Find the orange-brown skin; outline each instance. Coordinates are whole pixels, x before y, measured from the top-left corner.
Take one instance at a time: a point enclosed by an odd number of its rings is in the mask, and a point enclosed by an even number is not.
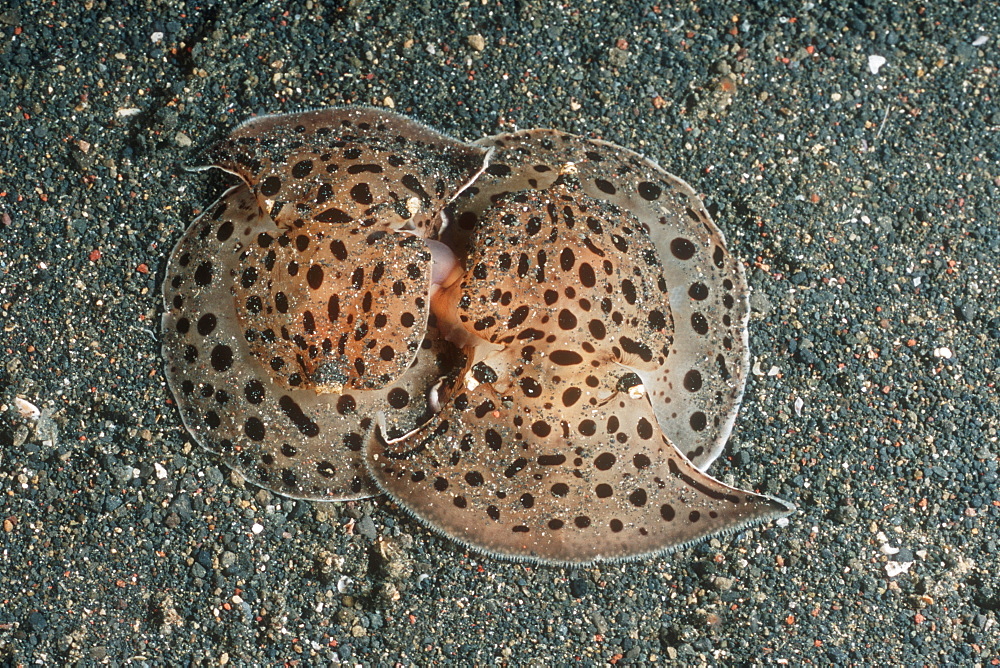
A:
[[[741,266],[726,252],[724,238],[690,187],[635,153],[614,145],[550,130],[526,131],[465,144],[391,112],[349,107],[254,119],[204,153],[206,164],[231,172],[243,180],[193,223],[171,255],[164,287],[164,351],[169,382],[190,433],[256,483],[292,497],[341,500],[385,492],[426,525],[465,544],[498,556],[570,564],[640,557],[789,513],[793,507],[780,500],[729,487],[702,473],[726,444],[746,379],[747,289]]]

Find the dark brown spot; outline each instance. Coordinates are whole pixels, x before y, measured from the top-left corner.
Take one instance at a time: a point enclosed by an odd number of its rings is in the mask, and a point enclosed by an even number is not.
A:
[[[248,403],[255,405],[262,403],[265,397],[264,386],[257,380],[255,379],[247,382],[244,388],[244,394]]]
[[[696,312],[691,314],[691,324],[693,329],[700,335],[706,335],[709,330],[708,320],[700,313]]]
[[[527,317],[531,309],[526,305],[522,305],[513,310],[507,324],[509,330],[521,325]]]
[[[637,295],[636,288],[630,279],[624,279],[621,284],[622,293],[627,303],[631,304],[635,304],[637,300]]]
[[[662,189],[657,184],[646,181],[638,183],[638,192],[642,198],[651,201],[658,199],[662,193]]]
[[[300,179],[304,178],[312,172],[313,166],[313,161],[308,159],[297,162],[292,168],[291,172],[293,177]]]
[[[207,261],[200,264],[195,270],[194,275],[195,283],[200,286],[205,286],[212,282],[211,281],[213,276],[213,266],[211,262]]]
[[[671,253],[679,260],[687,260],[694,256],[696,248],[694,244],[688,239],[681,237],[677,237],[672,240],[670,244]]]
[[[333,223],[337,224],[350,222],[353,218],[342,210],[332,207],[315,216],[315,220],[320,222]]]
[[[213,349],[211,353],[211,362],[212,366],[216,371],[221,372],[228,370],[232,366],[233,358],[232,350],[229,346],[222,344],[218,344]]]
[[[647,501],[647,494],[645,490],[641,488],[634,490],[629,496],[628,499],[633,505],[637,507],[641,507],[645,505]]]
[[[348,252],[343,241],[336,239],[331,242],[330,247],[331,251],[336,259],[340,261],[345,261],[348,256]]]
[[[567,389],[563,392],[562,399],[564,406],[569,407],[573,406],[580,398],[582,394],[582,390],[578,387],[574,386]]]
[[[279,406],[282,412],[292,423],[299,431],[303,435],[309,437],[316,437],[319,433],[319,426],[307,416],[302,410],[298,403],[288,395],[284,395],[279,400]],[[286,457],[291,455],[286,453]]]
[[[703,383],[701,373],[697,370],[692,369],[685,374],[683,381],[684,388],[691,392],[695,392],[701,389]]]
[[[559,314],[558,319],[559,327],[564,330],[573,330],[577,325],[577,318],[572,312],[566,309],[562,309]]]
[[[209,312],[204,314],[198,321],[197,326],[198,333],[203,336],[209,335],[215,328],[217,324],[217,318],[213,313]]]
[[[610,195],[614,195],[617,191],[614,185],[608,181],[603,179],[595,179],[595,186],[600,190],[605,193]]]
[[[307,281],[310,287],[315,290],[321,288],[323,281],[323,270],[321,266],[317,264],[312,264],[307,273]]]
[[[219,228],[216,233],[217,239],[220,241],[226,241],[232,234],[234,230],[234,224],[230,221],[225,221]]]
[[[616,457],[612,453],[604,452],[595,459],[595,467],[599,470],[605,471],[610,469],[616,462]]]
[[[359,183],[351,188],[350,193],[351,197],[356,203],[364,205],[370,205],[373,201],[373,197],[369,185],[366,183]]]
[[[352,413],[356,410],[356,402],[352,395],[343,395],[338,398],[336,407],[337,411],[340,415],[346,415]]]
[[[260,419],[256,417],[249,417],[244,424],[244,434],[253,441],[263,441],[266,434],[266,430],[264,425]]]
[[[709,289],[705,284],[698,282],[690,286],[688,293],[691,298],[696,300],[701,301],[707,298],[709,294]]]
[[[527,466],[528,460],[524,458],[518,458],[507,467],[504,473],[505,477],[509,478],[513,477]]]
[[[596,318],[590,321],[588,328],[591,334],[595,339],[602,340],[606,337],[606,329],[604,323]]]
[[[551,427],[547,422],[539,420],[535,422],[531,425],[531,429],[534,434],[539,437],[543,438],[547,436],[551,433]]]
[[[492,429],[487,429],[484,434],[485,439],[488,447],[493,450],[496,451],[500,450],[502,446],[502,438],[499,433]]]
[[[401,388],[393,388],[388,394],[387,399],[389,403],[393,408],[400,409],[404,408],[409,404],[410,398],[409,393],[405,390]]]
[[[524,376],[519,380],[519,384],[525,396],[533,398],[540,396],[542,389],[540,384],[533,378],[528,376]]]
[[[575,264],[575,255],[572,249],[568,248],[564,248],[560,255],[560,265],[563,271],[568,271],[572,269]]]
[[[270,197],[278,193],[281,187],[281,181],[279,177],[275,176],[268,176],[261,184],[259,190],[260,194],[266,197]]]
[[[583,359],[581,355],[575,351],[561,350],[555,350],[550,355],[550,359],[555,365],[565,366],[576,365],[582,363]]]

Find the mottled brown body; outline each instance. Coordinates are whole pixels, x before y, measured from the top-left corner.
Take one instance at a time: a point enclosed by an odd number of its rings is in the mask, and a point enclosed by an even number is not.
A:
[[[349,499],[384,491],[422,521],[445,535],[492,554],[552,563],[583,563],[651,554],[792,511],[783,501],[729,487],[702,473],[723,448],[738,410],[747,371],[747,289],[741,266],[726,250],[723,237],[690,187],[640,156],[614,145],[548,130],[527,131],[464,144],[402,117],[372,109],[340,108],[251,120],[206,153],[208,163],[234,173],[243,181],[193,224],[172,255],[165,284],[164,349],[170,382],[186,424],[198,440],[261,485],[298,498]]]

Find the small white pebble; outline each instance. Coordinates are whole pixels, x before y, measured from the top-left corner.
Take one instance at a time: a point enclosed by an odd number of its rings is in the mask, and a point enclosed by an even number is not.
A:
[[[406,200],[406,206],[408,211],[412,216],[416,216],[419,212],[421,208],[421,202],[419,198],[415,196]]]
[[[886,62],[886,58],[882,56],[873,54],[868,56],[868,67],[872,74],[878,74],[880,69]]]
[[[934,349],[933,354],[936,357],[947,359],[951,359],[953,355],[952,351],[946,347],[941,347]]]
[[[645,396],[645,388],[643,384],[638,384],[629,388],[628,391],[630,398],[635,399],[640,399]]]
[[[766,374],[770,377],[772,377],[777,376],[780,372],[781,374],[780,369],[776,366],[772,365]]]
[[[252,532],[255,534],[259,534],[263,531],[264,527],[260,524],[258,523],[254,523],[252,527]]]
[[[989,37],[985,35],[978,35],[972,43],[973,46],[981,46],[987,43],[989,39]]]
[[[795,400],[793,405],[795,414],[800,417],[802,412],[802,409],[804,405],[804,401],[801,397],[797,397]]]
[[[160,31],[155,32],[151,33],[150,38],[152,43],[156,44],[162,41],[164,37],[164,33]]]
[[[903,563],[891,561],[885,564],[885,569],[889,577],[892,578],[907,572],[914,562],[907,562]]]
[[[482,52],[485,48],[485,40],[483,36],[477,33],[472,35],[468,36],[467,41],[470,47],[477,51]]]
[[[31,420],[37,420],[40,415],[40,411],[37,406],[19,397],[15,397],[14,402],[21,417]]]
[[[154,462],[154,467],[155,475],[158,480],[163,480],[168,476],[168,472],[164,466],[157,462]]]

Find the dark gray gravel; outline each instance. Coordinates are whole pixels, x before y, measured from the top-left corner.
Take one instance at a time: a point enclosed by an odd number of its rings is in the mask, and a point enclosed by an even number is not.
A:
[[[154,2],[80,2],[0,4],[0,413],[0,664],[223,664],[502,665],[791,664],[996,665],[1000,660],[1000,443],[1000,299],[1000,91],[998,87],[1000,9],[976,2],[753,3],[753,10],[724,3],[498,1],[446,2]],[[184,173],[178,167],[190,150],[252,114],[346,103],[387,104],[465,139],[516,127],[549,126],[602,137],[647,153],[706,194],[753,283],[752,349],[756,368],[726,461],[715,464],[714,475],[792,500],[801,508],[786,527],[762,527],[651,561],[578,570],[526,567],[472,555],[429,533],[381,499],[338,506],[288,501],[246,484],[189,441],[164,383],[158,344],[159,285],[168,251],[188,223],[225,185],[222,176]],[[40,408],[38,420],[20,417],[16,397]],[[872,54],[887,60],[876,75],[868,65]]]

